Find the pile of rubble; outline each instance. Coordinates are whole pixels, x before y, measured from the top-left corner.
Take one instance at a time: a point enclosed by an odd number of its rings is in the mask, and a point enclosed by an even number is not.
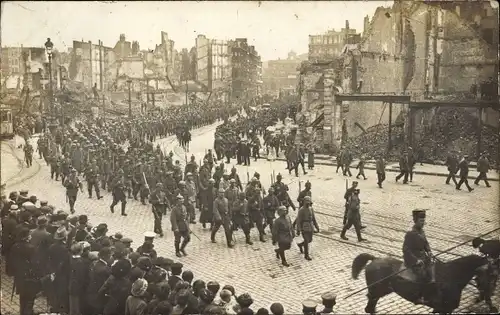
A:
[[[443,109],[439,111],[435,120],[436,124],[434,127],[430,126],[421,126],[419,134],[415,134],[414,152],[427,162],[441,161],[445,161],[448,154],[453,151],[459,152],[462,154],[468,154],[474,160],[478,159],[476,155],[478,136],[478,132],[477,128],[478,124],[477,118],[465,110],[452,108],[453,109]],[[387,153],[388,139],[388,125],[378,125],[368,128],[364,134],[349,139],[347,143],[355,157],[364,156],[368,159],[373,158],[380,154],[384,155]],[[487,151],[490,156],[490,160],[495,160],[498,156],[498,144],[500,139],[497,128],[489,126],[483,125],[482,131],[482,151]],[[386,157],[388,161],[397,161],[401,153],[406,147],[405,142],[404,129],[400,126],[393,126],[392,131],[392,149]]]

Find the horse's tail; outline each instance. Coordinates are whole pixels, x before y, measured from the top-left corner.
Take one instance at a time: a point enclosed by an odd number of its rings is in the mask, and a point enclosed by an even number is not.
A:
[[[376,257],[370,254],[366,253],[363,253],[359,255],[353,260],[352,267],[352,278],[354,279],[358,279],[358,277],[363,268],[367,265],[369,261],[373,261]]]

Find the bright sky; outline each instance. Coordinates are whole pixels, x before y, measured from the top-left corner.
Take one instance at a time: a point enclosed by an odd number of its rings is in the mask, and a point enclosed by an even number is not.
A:
[[[287,57],[288,51],[293,50],[299,54],[308,52],[308,35],[321,33],[333,28],[337,30],[345,26],[345,20],[349,20],[350,27],[362,32],[364,15],[372,17],[377,6],[390,6],[392,2],[388,1],[272,2],[263,2],[259,5],[257,1],[217,2],[120,2],[105,1],[93,2],[82,1],[46,2],[2,1],[1,32],[1,46],[30,46],[41,47],[49,36],[57,49],[63,51],[72,46],[72,40],[80,40],[96,42],[101,39],[105,45],[113,48],[121,33],[125,33],[127,41],[138,40],[141,49],[153,48],[161,42],[160,32],[165,30],[175,42],[175,50],[194,47],[196,35],[202,34],[215,39],[232,39],[238,37],[248,38],[250,44],[255,46],[264,61]]]

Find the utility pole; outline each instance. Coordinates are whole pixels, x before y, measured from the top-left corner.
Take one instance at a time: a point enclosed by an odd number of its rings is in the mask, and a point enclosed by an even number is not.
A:
[[[104,91],[103,86],[104,88],[103,81],[103,72],[102,53],[102,42],[103,41],[99,40],[99,61],[100,81],[100,89],[102,94],[101,99],[102,97],[102,108],[103,114],[102,112],[103,120],[105,120],[105,104]]]
[[[131,83],[132,83],[131,79],[129,79],[127,80],[128,88],[128,95],[129,111],[129,118],[132,118],[132,113],[131,96]]]
[[[188,81],[187,76],[186,74],[185,81],[185,86],[186,90],[185,95],[186,103],[186,107],[188,104]]]

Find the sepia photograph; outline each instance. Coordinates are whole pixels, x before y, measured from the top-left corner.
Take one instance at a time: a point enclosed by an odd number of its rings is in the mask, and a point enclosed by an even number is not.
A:
[[[2,1],[0,25],[0,169],[0,283],[0,315],[193,315],[448,314],[496,314],[500,307],[500,195],[499,0],[341,0],[335,1]]]

